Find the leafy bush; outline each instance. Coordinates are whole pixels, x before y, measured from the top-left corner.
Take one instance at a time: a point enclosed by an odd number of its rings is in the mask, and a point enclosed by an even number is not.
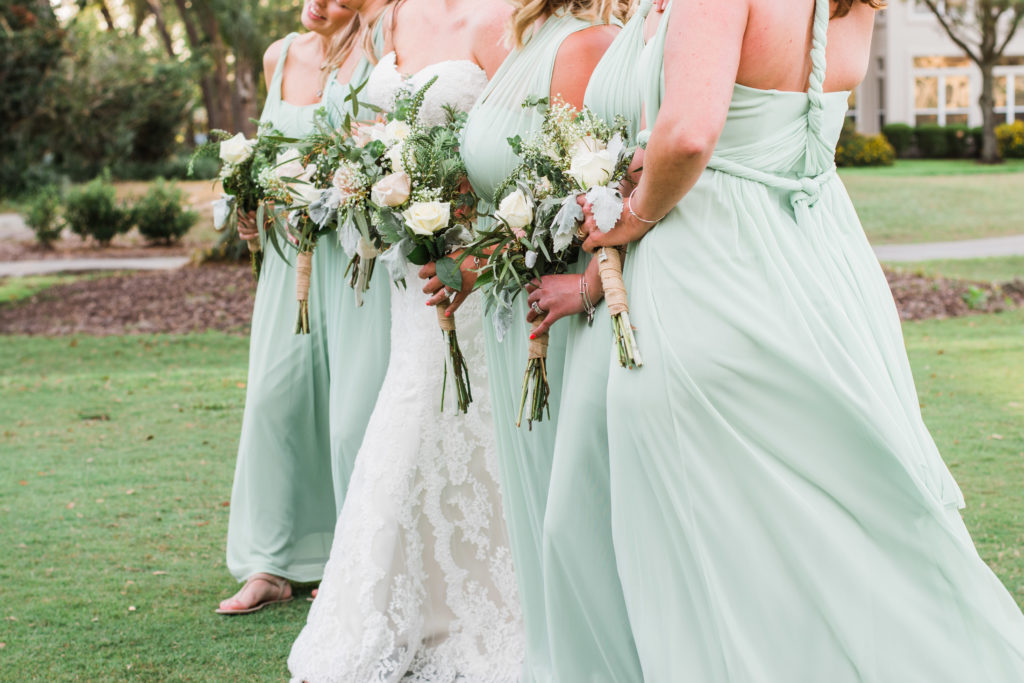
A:
[[[217,158],[202,156],[196,158],[191,176],[188,171],[190,156],[186,154],[179,154],[164,160],[144,162],[129,160],[117,163],[111,166],[112,177],[119,180],[130,180],[147,181],[159,178],[179,180],[193,179],[208,180],[214,179],[218,176],[220,168],[220,162]]]
[[[109,175],[104,174],[78,189],[70,192],[65,202],[65,218],[72,231],[83,237],[91,236],[102,245],[108,244],[114,236],[128,231],[132,225],[131,212],[116,202],[115,189],[109,181]]]
[[[139,231],[148,241],[169,244],[179,240],[198,221],[198,213],[183,207],[186,195],[176,186],[159,178],[132,209],[132,216]]]
[[[945,127],[947,141],[948,155],[953,158],[965,158],[969,156],[972,142],[968,126],[964,124],[950,124]]]
[[[970,136],[972,145],[971,154],[974,158],[980,156],[983,144],[984,129],[980,125],[979,127],[973,127],[968,129],[968,135]]]
[[[937,158],[949,158],[949,138],[945,127],[935,124],[924,124],[916,127],[915,134],[918,149],[923,157],[936,159]]]
[[[996,133],[999,152],[1001,157],[1006,158],[1024,158],[1024,121],[1017,120],[1009,124],[1004,123],[996,127]]]
[[[888,166],[893,164],[895,157],[893,146],[889,143],[883,135],[866,136],[857,132],[853,123],[848,121],[844,124],[836,152],[836,165],[841,166]]]
[[[912,126],[904,123],[890,123],[882,127],[882,133],[886,139],[892,146],[896,155],[902,158],[910,151],[914,144],[914,130]]]
[[[41,245],[48,247],[61,236],[62,225],[60,214],[61,199],[59,188],[51,185],[43,188],[27,203],[23,217],[26,223],[35,233],[37,240]]]

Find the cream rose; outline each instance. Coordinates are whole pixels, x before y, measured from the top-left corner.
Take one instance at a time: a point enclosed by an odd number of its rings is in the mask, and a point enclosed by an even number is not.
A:
[[[252,155],[252,151],[257,141],[247,139],[242,133],[238,133],[233,137],[220,143],[219,154],[222,161],[232,165],[236,165],[245,161]]]
[[[403,150],[403,144],[398,142],[385,153],[385,157],[391,161],[393,172],[400,172],[404,170],[404,162],[402,154]]]
[[[394,120],[389,122],[384,126],[382,139],[388,146],[404,141],[412,133],[412,129],[410,125],[403,121],[398,120]]]
[[[402,213],[407,225],[414,233],[429,236],[449,226],[451,209],[450,204],[446,202],[415,202]]]
[[[301,162],[301,156],[297,150],[292,149],[278,153],[272,172],[275,177],[279,179],[286,178],[299,178],[307,171]]]
[[[570,151],[571,162],[568,174],[578,182],[584,190],[607,184],[610,180],[615,169],[616,161],[604,144],[594,138],[586,137],[577,142]]]
[[[354,138],[359,147],[364,147],[372,141],[379,140],[383,140],[385,128],[383,123],[379,122],[373,123],[358,123],[355,125]]]
[[[309,206],[319,199],[323,191],[308,183],[295,183],[289,187],[293,200],[293,204],[300,206]]]
[[[411,180],[405,172],[397,172],[384,177],[371,188],[371,200],[379,206],[396,207],[406,202],[409,198],[411,190]]]
[[[532,201],[521,189],[517,189],[501,200],[496,215],[515,231],[520,231],[532,222],[534,215],[534,206]]]

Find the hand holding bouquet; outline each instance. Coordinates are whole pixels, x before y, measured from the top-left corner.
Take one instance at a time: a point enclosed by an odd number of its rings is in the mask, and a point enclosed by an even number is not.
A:
[[[517,137],[509,141],[522,162],[502,184],[495,195],[500,198],[492,229],[481,233],[470,247],[472,253],[489,258],[478,282],[484,289],[488,310],[492,310],[496,334],[500,340],[510,328],[513,320],[512,303],[526,285],[544,276],[565,272],[579,255],[577,228],[585,218],[576,196],[585,192],[599,225],[615,222],[622,210],[622,199],[617,189],[618,182],[626,176],[632,154],[626,144],[627,124],[622,118],[608,125],[586,109],[579,113],[567,104],[557,102],[549,106],[547,99],[530,99],[523,106],[546,107],[540,132],[527,142]],[[545,333],[531,338],[517,425],[521,424],[526,405],[530,401],[529,422],[541,421],[548,412],[549,385],[546,370],[547,337]]]

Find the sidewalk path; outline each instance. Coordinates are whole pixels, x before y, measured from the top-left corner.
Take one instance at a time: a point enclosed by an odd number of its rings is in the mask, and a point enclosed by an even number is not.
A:
[[[53,273],[114,270],[134,271],[143,270],[174,270],[189,263],[189,257],[148,257],[146,258],[102,258],[80,259],[58,259],[27,261],[0,262],[0,277],[54,274]]]
[[[1013,235],[1013,236],[946,242],[888,245],[876,245],[873,249],[881,262],[907,262],[937,260],[981,258],[1018,255],[1024,255],[1024,235]]]

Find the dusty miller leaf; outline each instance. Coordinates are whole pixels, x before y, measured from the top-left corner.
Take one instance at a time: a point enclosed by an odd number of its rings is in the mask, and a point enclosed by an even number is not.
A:
[[[595,221],[599,230],[607,232],[614,228],[620,217],[623,206],[622,197],[618,190],[610,186],[599,186],[591,189],[587,194],[587,199],[590,203]]]
[[[352,259],[357,253],[358,246],[361,235],[352,216],[352,211],[347,211],[343,222],[338,231],[338,236],[340,245],[344,252]]]
[[[584,212],[577,202],[575,195],[566,197],[554,219],[552,240],[555,251],[560,252],[566,249],[571,243],[575,229],[584,219]]]

